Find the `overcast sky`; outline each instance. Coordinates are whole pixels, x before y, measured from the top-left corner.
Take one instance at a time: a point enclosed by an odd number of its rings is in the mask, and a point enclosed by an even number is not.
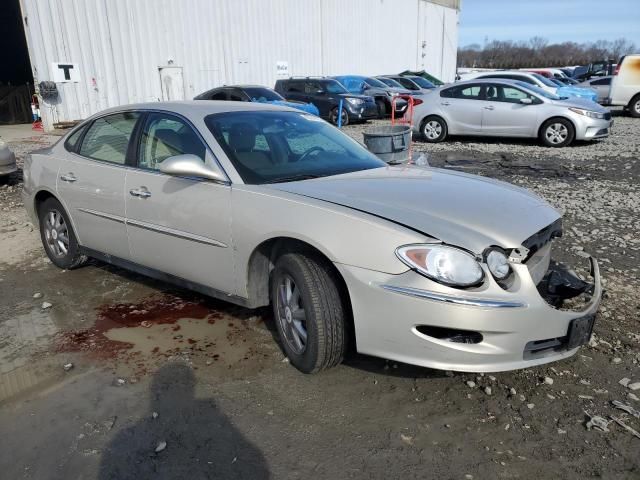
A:
[[[624,37],[635,43],[640,51],[640,0],[462,0],[459,34],[459,45],[463,46],[475,43],[482,45],[485,39],[492,40],[527,40],[535,35],[547,38],[550,42],[575,41],[579,43],[593,41],[600,39],[611,40]]]

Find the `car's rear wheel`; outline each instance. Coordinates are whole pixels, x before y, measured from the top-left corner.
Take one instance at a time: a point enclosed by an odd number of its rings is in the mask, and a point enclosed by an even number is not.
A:
[[[561,118],[554,118],[556,119],[551,119],[544,123],[540,130],[540,139],[543,144],[549,147],[559,148],[564,147],[572,143],[575,137],[575,130],[572,123],[569,120]]]
[[[338,276],[328,263],[313,255],[294,253],[283,254],[277,261],[271,278],[271,297],[275,320],[282,346],[291,364],[304,373],[314,373],[339,364],[343,359],[346,349],[346,308],[340,293]]]
[[[448,132],[447,123],[441,118],[436,116],[432,116],[425,119],[422,124],[421,132],[424,140],[430,143],[437,143],[443,141],[446,137]]]
[[[48,198],[40,205],[38,210],[41,239],[46,253],[52,263],[60,268],[67,269],[77,268],[87,261],[87,257],[81,253],[76,237],[68,217],[64,209],[58,200],[54,198]]]
[[[339,120],[338,113],[339,111],[338,106],[331,111],[330,116],[330,120],[332,124],[337,125],[338,125],[338,118]],[[342,108],[342,114],[341,125],[344,126],[348,125],[350,122],[349,115],[346,109]]]
[[[631,116],[636,118],[640,118],[640,95],[636,95],[630,102],[628,106],[628,110]]]

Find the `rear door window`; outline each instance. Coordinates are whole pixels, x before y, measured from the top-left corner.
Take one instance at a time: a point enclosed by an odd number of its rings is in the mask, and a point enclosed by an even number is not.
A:
[[[79,154],[93,159],[123,165],[126,163],[127,151],[133,130],[140,115],[138,112],[123,112],[99,118],[94,121],[88,129],[79,150]]]
[[[234,101],[248,101],[248,99],[245,94],[238,90],[234,89],[230,89],[228,90],[229,100]]]
[[[221,90],[216,92],[212,95],[210,97],[211,100],[220,100],[224,101],[228,99],[226,90]]]
[[[465,85],[463,86],[458,86],[447,89],[442,91],[441,94],[442,97],[463,99],[480,100],[481,98],[483,87],[480,85]]]

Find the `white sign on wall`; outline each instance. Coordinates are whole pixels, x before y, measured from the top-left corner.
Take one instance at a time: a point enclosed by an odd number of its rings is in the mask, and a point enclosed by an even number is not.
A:
[[[66,62],[53,62],[52,65],[53,81],[57,83],[72,82],[76,83],[80,81],[80,76],[78,64]]]
[[[284,76],[288,77],[289,75],[289,65],[287,61],[277,61],[276,66],[276,72],[277,76]]]

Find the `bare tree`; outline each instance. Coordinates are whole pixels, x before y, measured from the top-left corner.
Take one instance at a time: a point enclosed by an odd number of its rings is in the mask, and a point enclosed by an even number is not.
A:
[[[512,41],[485,40],[484,45],[474,44],[460,48],[458,52],[458,67],[494,68],[527,68],[547,66],[560,66],[586,64],[597,61],[606,60],[616,61],[623,55],[636,52],[636,45],[623,37],[614,41],[603,40],[587,43],[566,42],[550,44],[546,38],[536,36],[527,41],[516,42]]]

